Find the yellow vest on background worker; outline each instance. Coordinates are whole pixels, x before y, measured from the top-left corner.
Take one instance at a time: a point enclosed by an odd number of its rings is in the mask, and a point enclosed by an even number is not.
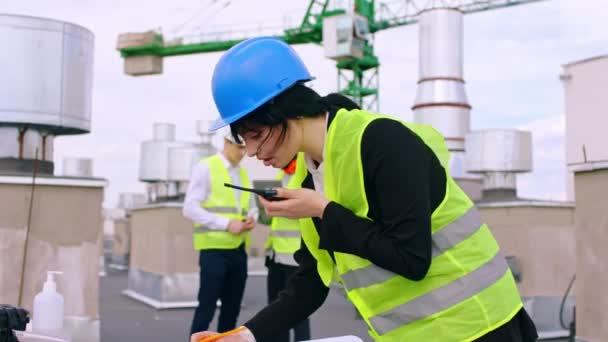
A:
[[[274,252],[274,258],[275,262],[286,265],[297,266],[297,263],[294,259],[293,254],[300,248],[301,242],[301,235],[299,223],[297,219],[290,219],[279,217],[274,217],[271,222],[270,233],[265,248]],[[301,184],[306,176],[306,167],[301,163],[304,172],[287,175],[283,170],[279,172],[277,179],[282,180],[286,177],[291,177],[284,187],[288,189],[296,189],[301,188]],[[299,165],[296,162],[296,171]]]
[[[421,281],[413,281],[375,265],[368,260],[350,254],[334,252],[335,264],[328,252],[319,248],[319,236],[310,218],[300,220],[303,239],[311,253],[315,257],[319,274],[325,285],[329,285],[335,275],[342,284],[350,301],[355,305],[370,329],[370,334],[377,342],[418,341],[470,341],[480,337],[510,321],[523,305],[513,277],[501,252],[487,225],[482,220],[473,203],[450,176],[448,164],[450,156],[442,136],[430,126],[400,122],[416,133],[437,156],[446,173],[447,182],[444,199],[431,215],[432,245],[432,260],[427,275]],[[373,120],[380,118],[395,119],[359,110],[339,110],[331,124],[326,139],[324,162],[324,186],[325,196],[347,208],[360,217],[367,218],[369,208],[364,187],[363,170],[360,153],[362,136],[365,129]],[[299,156],[298,163],[304,163],[303,157]]]
[[[231,219],[242,220],[246,219],[251,197],[250,192],[242,191],[240,197],[240,204],[237,204],[233,188],[224,187],[224,183],[233,183],[227,169],[222,160],[217,154],[199,161],[208,164],[211,181],[211,190],[209,198],[201,203],[201,207],[208,211],[217,215]],[[250,241],[249,232],[242,233],[237,236],[227,231],[209,229],[197,223],[194,226],[194,247],[196,250],[211,249],[235,249],[245,242],[248,246]],[[244,168],[240,167],[240,174],[241,183],[243,187],[251,187],[251,184]]]

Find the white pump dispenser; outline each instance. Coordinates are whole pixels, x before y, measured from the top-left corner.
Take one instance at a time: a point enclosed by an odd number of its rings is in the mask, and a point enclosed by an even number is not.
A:
[[[35,332],[61,333],[63,329],[64,313],[64,299],[62,295],[57,292],[57,286],[53,277],[56,274],[62,274],[62,272],[54,271],[47,271],[47,279],[43,286],[43,290],[36,295],[34,300],[33,313],[32,330]]]

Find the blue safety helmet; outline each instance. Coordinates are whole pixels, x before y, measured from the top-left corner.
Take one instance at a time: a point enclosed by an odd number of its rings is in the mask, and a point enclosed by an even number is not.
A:
[[[303,62],[292,47],[282,40],[274,37],[258,37],[243,41],[229,49],[220,59],[215,67],[212,80],[212,94],[220,116],[210,127],[210,131],[214,131],[238,120],[300,81],[307,81],[313,79]]]

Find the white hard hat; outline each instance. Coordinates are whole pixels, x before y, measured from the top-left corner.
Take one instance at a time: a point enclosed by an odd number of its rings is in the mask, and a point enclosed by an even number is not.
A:
[[[225,140],[227,140],[232,143],[240,146],[244,146],[244,141],[243,143],[242,138],[240,143],[235,140],[233,135],[232,134],[230,128],[223,130],[222,135]]]

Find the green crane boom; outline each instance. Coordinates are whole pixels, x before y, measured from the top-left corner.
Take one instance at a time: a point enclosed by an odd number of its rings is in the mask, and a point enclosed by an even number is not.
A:
[[[455,8],[467,14],[526,4],[544,0],[412,0],[394,1],[390,4],[399,3],[398,9],[374,0],[354,0],[354,12],[366,18],[369,26],[369,32],[373,34],[379,31],[416,23],[418,16],[421,12],[435,8]],[[162,58],[173,56],[224,51],[248,37],[244,36],[237,39],[200,41],[189,43],[179,43],[165,42],[161,34],[148,32],[146,38],[121,43],[122,36],[134,35],[132,34],[120,35],[118,47],[121,55],[125,60],[125,72],[132,75],[158,74],[162,72]],[[379,61],[373,50],[372,40],[365,40],[362,57],[339,60],[336,65],[338,70],[338,90],[354,99],[361,107],[378,110],[378,96],[379,92],[378,75]],[[329,17],[347,13],[346,9],[328,9],[329,1],[311,0],[299,26],[286,29],[276,36],[291,44],[321,44],[323,40],[323,19]],[[130,68],[127,63],[143,63],[144,69],[138,67]],[[158,66],[148,69],[149,64]]]

